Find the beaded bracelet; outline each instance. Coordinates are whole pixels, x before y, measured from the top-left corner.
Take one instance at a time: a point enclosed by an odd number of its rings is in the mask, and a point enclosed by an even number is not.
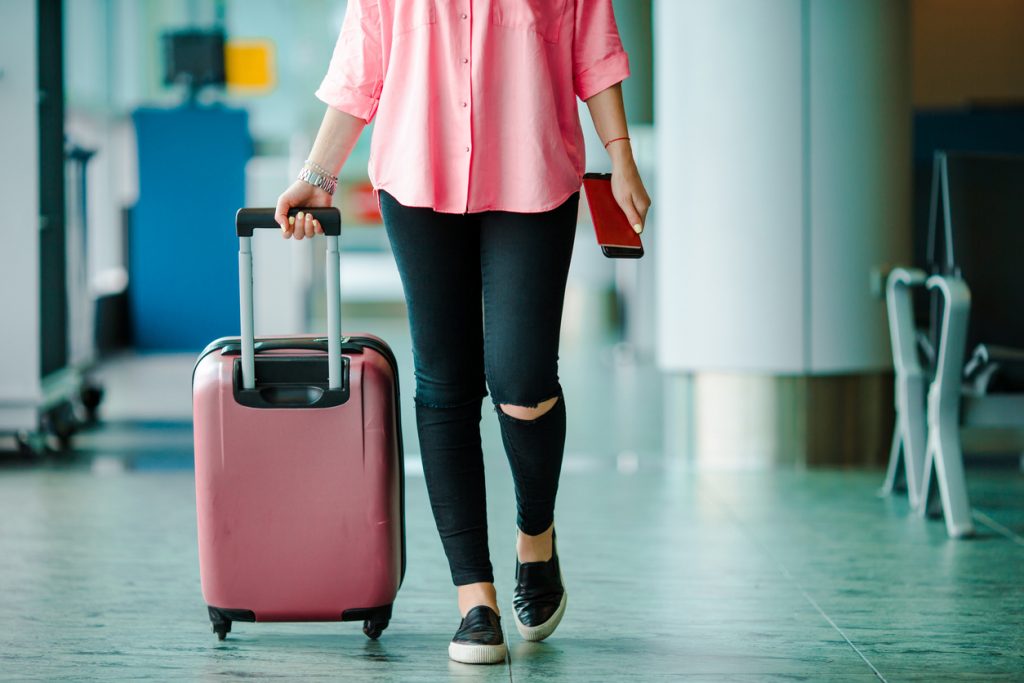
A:
[[[311,167],[311,169],[329,177],[335,181],[338,181],[338,176],[333,174],[325,168],[310,159],[306,159],[304,163],[307,166]]]
[[[614,138],[605,143],[604,146],[606,148],[612,142],[619,140],[623,140],[623,139],[627,140],[631,139],[627,136],[621,136],[623,137]]]

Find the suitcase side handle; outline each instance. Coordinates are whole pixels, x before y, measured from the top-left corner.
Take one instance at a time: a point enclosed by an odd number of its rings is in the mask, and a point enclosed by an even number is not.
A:
[[[254,229],[281,229],[275,218],[276,208],[240,208],[236,214],[236,234],[240,237],[252,237]],[[305,208],[297,207],[289,210],[288,215],[292,218],[300,212],[307,213],[320,223],[325,235],[332,236],[340,236],[341,223],[340,212],[335,208]]]
[[[252,228],[280,228],[273,219],[274,209],[240,209],[236,215],[236,231],[239,236],[239,272],[242,367],[243,389],[255,389],[254,317],[253,290]],[[341,219],[337,208],[313,209],[314,215],[324,228],[327,240],[326,261],[328,368],[328,389],[338,389],[342,388],[342,358],[341,343],[339,242]]]

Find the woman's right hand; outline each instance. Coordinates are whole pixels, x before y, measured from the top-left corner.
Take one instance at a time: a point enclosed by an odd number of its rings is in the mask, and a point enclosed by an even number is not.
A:
[[[294,207],[323,208],[332,207],[333,197],[325,191],[320,188],[301,180],[297,180],[278,197],[276,208],[275,219],[282,229],[282,234],[285,239],[294,236],[297,241],[305,237],[313,238],[314,234],[323,234],[322,225],[309,214],[300,212],[293,218],[288,217],[288,212]]]

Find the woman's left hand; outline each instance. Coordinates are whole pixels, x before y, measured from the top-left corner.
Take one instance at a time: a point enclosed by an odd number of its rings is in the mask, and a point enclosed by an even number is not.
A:
[[[613,167],[611,182],[612,192],[620,207],[626,215],[637,234],[641,234],[645,228],[646,217],[651,201],[640,177],[635,162],[629,157],[627,160]]]

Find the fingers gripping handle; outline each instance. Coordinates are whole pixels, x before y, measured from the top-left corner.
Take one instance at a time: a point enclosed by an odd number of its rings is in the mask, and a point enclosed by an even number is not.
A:
[[[239,271],[242,368],[243,386],[246,390],[255,388],[253,279],[252,256],[252,228],[279,228],[273,218],[273,209],[241,209],[236,224],[239,236]],[[320,222],[327,236],[326,265],[328,351],[329,389],[341,388],[340,262],[339,255],[340,212],[334,208],[314,210],[314,214]]]
[[[274,208],[241,208],[236,215],[236,232],[239,237],[251,237],[254,229],[282,229],[276,221]],[[309,214],[320,223],[326,236],[339,236],[341,225],[340,212],[335,208],[306,208],[296,207],[289,210],[288,215],[293,218],[299,212]]]

